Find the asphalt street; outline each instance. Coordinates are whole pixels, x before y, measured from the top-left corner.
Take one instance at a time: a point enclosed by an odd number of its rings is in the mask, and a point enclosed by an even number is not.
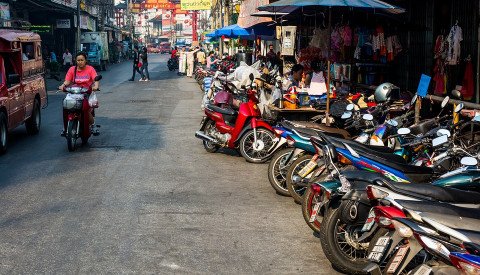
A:
[[[42,112],[42,125],[39,135],[28,136],[23,125],[11,132],[8,152],[0,158],[0,274],[298,274],[337,274],[323,254],[319,240],[303,221],[300,207],[290,198],[277,195],[269,184],[267,176],[267,164],[249,164],[234,151],[224,150],[211,154],[205,151],[201,141],[194,136],[203,115],[200,106],[202,94],[195,81],[167,70],[167,55],[149,55],[151,82],[127,81],[131,77],[132,63],[126,62],[110,66],[106,72],[99,72],[103,77],[98,95],[100,107],[96,113],[101,135],[90,139],[88,143],[73,152],[68,151],[66,141],[60,134],[62,127],[62,101],[65,94],[55,92],[56,80],[48,80],[49,104]]]

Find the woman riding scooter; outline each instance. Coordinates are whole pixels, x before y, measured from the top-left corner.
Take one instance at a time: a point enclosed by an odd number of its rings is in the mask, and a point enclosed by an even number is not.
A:
[[[92,86],[92,91],[99,91],[99,81],[94,80],[97,75],[96,70],[91,66],[87,64],[87,53],[83,51],[76,53],[76,59],[77,65],[70,67],[65,77],[65,82],[57,89],[61,90],[73,83],[74,85],[86,88]],[[84,109],[88,108],[89,120],[92,130],[93,135],[97,135],[99,134],[98,130],[93,127],[95,124],[94,118],[92,113],[93,109],[88,105],[88,98],[84,102],[83,110]],[[68,120],[66,111],[64,108],[63,113],[64,129],[62,132],[62,136],[66,135],[65,134],[65,129],[67,129],[67,124]]]

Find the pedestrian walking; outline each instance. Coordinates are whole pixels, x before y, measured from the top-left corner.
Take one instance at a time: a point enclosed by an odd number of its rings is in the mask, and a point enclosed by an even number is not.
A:
[[[57,60],[56,55],[54,51],[51,51],[50,55],[51,59],[51,62],[57,62]]]
[[[150,78],[148,70],[148,63],[147,48],[143,47],[141,55],[141,60],[142,64],[141,69],[141,73],[143,77],[139,80],[142,81],[149,81],[150,79]]]
[[[64,70],[67,71],[72,65],[72,55],[67,48],[65,51],[62,58],[63,58],[63,62]]]
[[[134,81],[135,77],[135,73],[137,72],[141,75],[141,79],[143,79],[144,76],[143,75],[139,68],[139,59],[138,46],[134,46],[134,52],[133,69],[133,74],[129,81]]]
[[[191,51],[186,52],[187,60],[187,77],[192,77],[194,69],[194,59],[195,61],[194,54],[200,49],[195,49],[194,51],[192,47],[190,50]]]

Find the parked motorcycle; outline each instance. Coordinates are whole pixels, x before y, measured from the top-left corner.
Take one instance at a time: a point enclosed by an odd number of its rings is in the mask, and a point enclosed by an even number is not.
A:
[[[210,104],[206,104],[205,109],[206,116],[202,119],[200,131],[195,132],[196,137],[202,139],[205,149],[209,152],[215,152],[221,147],[234,149],[238,148],[241,154],[248,162],[261,163],[270,159],[277,149],[281,147],[280,139],[275,136],[273,128],[261,119],[261,115],[257,105],[258,101],[254,89],[248,88],[246,92],[249,101],[240,105],[238,112],[236,110],[223,108]],[[254,79],[253,73],[250,77],[252,84]]]
[[[167,66],[170,72],[171,71],[178,70],[179,67],[178,58],[170,58],[167,62]]]

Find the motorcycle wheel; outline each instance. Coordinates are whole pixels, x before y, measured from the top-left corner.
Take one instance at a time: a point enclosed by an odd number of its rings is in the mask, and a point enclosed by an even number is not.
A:
[[[204,140],[203,143],[204,147],[207,152],[212,153],[216,152],[219,148],[219,146],[210,142]],[[211,135],[209,133],[215,130],[216,126],[215,127],[215,122],[212,120],[208,120],[206,123],[204,133],[209,136]]]
[[[341,211],[341,201],[334,201],[333,203],[328,205],[328,208],[323,219],[320,231],[320,237],[322,248],[328,260],[338,269],[347,274],[364,274],[363,269],[370,263],[367,258],[369,242],[372,237],[368,238],[361,243],[354,242],[354,239],[358,237],[355,235],[361,231],[363,224],[357,225],[351,225],[343,223],[340,219]]]
[[[285,163],[287,157],[293,152],[294,148],[287,148],[279,151],[274,155],[269,164],[268,171],[268,178],[271,185],[275,190],[279,194],[285,196],[291,196],[287,188],[286,183],[286,177],[288,169],[290,165],[287,163]]]
[[[257,144],[255,144],[254,134],[254,130],[248,130],[242,137],[240,141],[240,152],[243,157],[249,162],[254,163],[262,163],[267,161],[271,157],[274,152],[269,153],[269,150],[275,146],[274,140],[275,138],[274,133],[264,128],[256,128],[257,136]]]
[[[293,177],[298,174],[298,173],[303,167],[307,165],[312,157],[312,155],[310,154],[305,154],[294,161],[290,167],[288,168],[286,180],[287,189],[288,189],[290,194],[296,203],[301,204],[303,199],[302,199],[307,187],[303,186],[299,186],[299,185],[293,182]]]
[[[67,145],[68,149],[70,152],[75,151],[76,148],[77,132],[78,119],[74,119],[68,121],[66,137],[67,139]]]

